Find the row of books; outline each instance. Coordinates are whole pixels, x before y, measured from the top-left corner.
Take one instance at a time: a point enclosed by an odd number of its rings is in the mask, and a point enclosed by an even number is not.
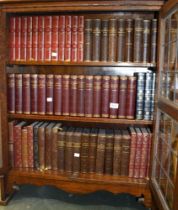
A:
[[[79,61],[83,61],[83,55],[84,33],[84,16],[72,16],[68,15],[64,16],[63,15],[53,16],[47,15],[45,16],[14,16],[10,17],[10,37],[9,41],[10,53],[10,61],[72,61],[74,62]]]
[[[69,116],[92,117],[114,118],[141,119],[149,120],[152,119],[152,113],[154,110],[154,98],[155,90],[154,86],[155,82],[155,73],[135,73],[135,76],[108,76],[93,75],[74,75],[32,74],[14,74],[12,73],[8,74],[7,82],[8,88],[8,109],[9,113],[26,114],[58,115]]]
[[[88,173],[105,174],[127,176],[137,178],[144,178],[148,176],[150,160],[150,151],[152,134],[149,128],[138,128],[130,127],[127,129],[104,129],[90,128],[68,127],[64,126],[60,123],[48,122],[37,122],[28,123],[24,121],[18,122],[14,120],[9,122],[9,153],[12,167],[19,168],[34,168],[38,170],[58,170],[58,171],[76,175],[80,173]]]

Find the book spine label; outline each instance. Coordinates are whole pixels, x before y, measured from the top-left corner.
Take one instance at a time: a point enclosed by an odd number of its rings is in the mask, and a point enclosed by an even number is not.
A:
[[[51,60],[54,61],[58,61],[58,48],[59,48],[58,46],[59,42],[58,38],[59,34],[59,16],[52,16],[52,33],[51,37],[52,35],[51,46]]]
[[[54,91],[54,76],[53,74],[50,74],[46,75],[46,114],[52,115],[53,113],[54,95],[53,97]]]
[[[30,79],[30,85],[31,101],[31,114],[37,114],[38,112],[38,75],[36,74],[31,74]]]
[[[105,154],[105,158],[104,173],[110,175],[113,173],[113,152],[114,140],[114,136],[112,132],[107,132],[106,130],[106,141]]]
[[[71,75],[70,80],[70,116],[77,116],[77,75]]]
[[[92,46],[93,44],[92,49],[92,61],[100,61],[100,48],[101,32],[101,19],[95,19],[93,20],[92,35]]]
[[[92,59],[92,20],[90,19],[85,19],[84,22],[84,61],[91,61]]]
[[[120,19],[118,20],[118,24],[117,35],[118,33],[117,42],[117,57],[116,61],[119,62],[124,62],[125,48],[125,21],[124,19]]]
[[[22,79],[22,85],[23,89],[22,93],[23,103],[22,105],[23,109],[23,113],[26,114],[30,114],[31,109],[30,104],[31,104],[30,101],[31,98],[30,93],[30,74],[23,74]]]
[[[61,115],[62,113],[62,76],[60,75],[54,75],[54,114],[57,115]]]
[[[58,148],[58,168],[59,172],[64,172],[65,168],[64,166],[65,156],[65,148],[66,144],[65,141],[66,143],[65,137],[66,139],[66,133],[63,129],[63,131],[59,131],[58,135],[57,139],[58,138],[57,142]]]
[[[126,21],[126,25],[125,40],[125,62],[132,62],[133,60],[133,20],[131,19],[127,19]]]
[[[78,46],[77,48],[78,42],[78,16],[72,16],[71,31],[71,60],[72,62],[76,62],[77,60],[77,54]]]
[[[44,115],[46,112],[46,75],[42,74],[39,74],[38,77],[38,114],[40,114]]]
[[[93,117],[101,117],[101,85],[102,77],[100,76],[96,76],[95,74],[93,81]]]
[[[69,84],[70,76],[68,75],[63,75],[62,78],[62,115],[66,116],[69,115],[70,97],[70,89]]]
[[[102,20],[101,23],[101,61],[107,61],[108,59],[108,20]]]
[[[33,151],[34,153],[33,140],[33,136],[34,138],[33,133],[33,126],[31,125],[29,126],[27,126],[27,140],[28,156],[28,166],[29,168],[33,168],[34,166],[34,156]]]
[[[8,100],[7,98],[8,104],[8,112],[11,113],[15,113],[15,74],[8,74],[7,77],[7,89],[8,97],[7,96]]]
[[[21,57],[21,27],[22,29],[21,21],[21,17],[19,16],[20,17],[16,17],[15,20],[15,59],[16,61],[20,61]]]
[[[65,20],[66,19],[65,16],[59,16],[59,37],[58,41],[59,43],[58,56],[58,60],[60,61],[64,61],[64,56],[65,40],[65,32],[66,34],[65,29],[65,23],[66,25]]]
[[[17,114],[21,114],[22,112],[22,74],[15,74],[15,109]]]
[[[44,34],[45,20],[44,16],[38,16],[38,61],[44,61]]]
[[[78,43],[77,41],[78,46],[77,49],[78,47],[77,54],[77,60],[78,62],[82,62],[84,59],[84,16],[78,16]]]
[[[157,41],[157,19],[153,19],[152,21],[151,32],[151,56],[150,61],[152,64],[156,64],[156,57]]]
[[[85,94],[84,90],[85,86],[85,79],[84,75],[79,75],[77,81],[78,79],[77,84],[77,116],[84,116],[84,100]]]
[[[32,32],[32,28],[33,30],[32,25],[33,27],[32,22],[33,22],[32,20],[32,16],[27,16],[27,50],[26,55],[27,61],[31,61],[33,57],[32,56],[32,35],[33,37]]]
[[[38,59],[38,16],[33,16],[32,19],[32,59],[33,61],[37,61]]]
[[[24,168],[28,168],[28,144],[27,139],[28,141],[27,136],[27,128],[25,127],[23,128],[22,128],[21,132],[21,136],[22,150],[22,167]]]
[[[52,16],[44,16],[44,60],[47,61],[51,61],[51,52],[52,36]]]
[[[65,23],[65,43],[64,56],[64,60],[68,62],[69,61],[71,61],[71,40],[72,34],[71,30],[72,24],[71,26],[72,21],[72,17],[70,16],[66,16]]]
[[[92,117],[93,113],[93,76],[91,75],[87,75],[85,78],[85,94],[84,107],[85,117]]]
[[[143,63],[148,63],[150,60],[150,20],[143,20]]]
[[[21,19],[21,44],[20,49],[21,47],[20,52],[20,58],[22,61],[26,61],[27,57],[27,25],[28,27],[27,22],[27,18],[26,16],[22,16]]]
[[[109,46],[108,61],[112,62],[115,61],[116,61],[116,49],[117,43],[116,45],[117,41],[117,20],[115,19],[110,19],[109,22],[109,38],[108,43],[109,41]]]
[[[16,58],[15,53],[16,49],[15,51],[16,43],[16,17],[10,17],[10,27],[9,25],[10,29],[10,36],[9,40],[10,46],[9,45],[10,49],[10,52],[9,57],[10,61],[15,61]]]
[[[109,92],[110,84],[110,76],[103,76],[102,79],[102,87],[101,91],[102,89],[101,93],[102,95],[101,99],[102,97],[101,106],[101,116],[105,118],[109,117],[109,101],[110,95],[109,97],[110,90]]]

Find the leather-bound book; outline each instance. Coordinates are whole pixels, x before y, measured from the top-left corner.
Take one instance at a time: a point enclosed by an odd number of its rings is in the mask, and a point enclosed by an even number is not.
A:
[[[15,110],[17,114],[21,114],[22,112],[22,74],[15,74]]]
[[[67,62],[71,61],[71,44],[72,30],[71,32],[72,24],[72,17],[68,15],[65,18],[65,41],[64,56],[64,61],[68,61]]]
[[[52,36],[52,16],[45,15],[44,18],[44,61],[51,61],[51,52]]]
[[[110,95],[109,97],[110,89],[110,76],[103,76],[102,78],[102,82],[101,95],[102,93],[101,101],[102,99],[101,104],[101,117],[107,118],[108,116],[109,118],[109,103]]]
[[[85,86],[85,76],[83,75],[78,75],[77,82],[77,116],[84,116],[84,104],[85,90],[84,92],[85,88],[84,90]]]
[[[65,146],[65,158],[64,160],[65,172],[71,174],[73,169],[73,137],[75,129],[76,128],[71,127],[66,131]]]
[[[147,157],[146,172],[146,177],[150,177],[150,164],[151,160],[150,159],[151,153],[152,139],[153,134],[150,129],[151,128],[147,128],[147,131],[149,134],[148,146],[147,151]]]
[[[105,157],[105,152],[106,138],[106,134],[105,129],[99,129],[97,142],[96,155],[96,168],[95,170],[96,174],[101,175],[105,174],[104,173],[104,169]]]
[[[119,175],[124,176],[128,176],[129,172],[129,166],[130,150],[130,137],[131,139],[129,132],[126,130],[122,130],[122,145],[121,160],[121,174]]]
[[[33,61],[37,61],[38,59],[38,16],[32,16],[32,59]]]
[[[80,172],[80,160],[81,156],[80,158],[81,152],[81,140],[82,132],[82,128],[76,128],[74,133],[73,134],[73,144],[72,142],[73,146],[73,161],[72,165],[73,169],[72,168],[73,175],[78,175]]]
[[[52,17],[52,33],[51,37],[52,35],[51,44],[51,60],[54,61],[58,61],[58,47],[59,39],[58,41],[59,31],[59,16],[57,15],[53,16]]]
[[[89,141],[89,145],[88,158],[89,156],[88,161],[88,171],[89,173],[93,173],[95,172],[96,160],[96,153],[97,143],[98,133],[98,129],[96,128],[92,128],[90,134]]]
[[[21,136],[22,152],[22,167],[24,168],[28,168],[28,145],[27,132],[27,128],[26,126],[22,128],[21,132]]]
[[[16,42],[15,44],[16,40],[16,17],[10,17],[10,21],[9,32],[10,32],[9,39],[9,48],[10,46],[9,57],[10,61],[15,61],[15,50],[16,52],[15,48]]]
[[[58,170],[58,139],[59,141],[58,137],[58,133],[63,129],[61,128],[62,124],[60,123],[56,123],[52,129],[51,145],[51,166],[52,170]]]
[[[117,48],[116,50],[117,44],[117,19],[109,19],[109,30],[108,51],[109,51],[108,56],[108,61],[112,61],[110,62],[116,61],[116,52]]]
[[[77,60],[78,43],[78,16],[72,16],[71,31],[71,60],[72,62],[76,62]]]
[[[152,84],[151,91],[152,89],[151,98],[151,105],[150,110],[151,114],[150,119],[153,120],[154,115],[155,101],[155,95],[156,81],[156,73],[153,73],[152,80]]]
[[[30,77],[30,85],[31,101],[31,114],[37,114],[38,112],[38,74],[31,74]]]
[[[136,100],[136,77],[132,76],[128,76],[127,85],[127,89],[126,104],[126,118],[129,119],[134,119],[135,117]]]
[[[47,74],[46,77],[46,114],[52,115],[53,113],[54,96],[54,75],[52,74]]]
[[[142,47],[143,51],[143,63],[148,63],[150,60],[150,43],[151,45],[150,40],[150,20],[143,20],[143,49]]]
[[[77,75],[71,75],[70,78],[70,116],[77,116]]]
[[[102,76],[96,75],[94,75],[93,82],[93,117],[101,117],[101,91],[102,91],[101,89],[102,85],[101,87],[102,81]]]
[[[64,56],[65,40],[65,16],[59,16],[59,37],[58,41],[59,43],[58,56],[58,60],[60,61],[64,61]]]
[[[21,41],[20,45],[21,43],[20,49],[21,47],[20,52],[20,60],[25,61],[26,61],[27,57],[27,16],[22,16],[21,19]]]
[[[84,61],[91,61],[92,59],[92,20],[90,19],[85,19],[84,22]]]
[[[81,156],[80,161],[81,173],[88,173],[89,165],[88,167],[89,157],[89,150],[90,134],[90,129],[88,128],[84,128],[82,133],[81,140]]]
[[[120,175],[121,173],[121,163],[122,155],[121,157],[122,147],[122,134],[120,130],[119,129],[115,129],[117,130],[114,130],[114,142],[113,157],[113,175],[116,176]]]
[[[69,85],[70,75],[63,75],[62,78],[62,115],[66,116],[69,115],[69,111],[70,111],[69,107],[70,105],[70,89]]]
[[[21,57],[21,27],[22,29],[21,21],[21,17],[19,16],[18,15],[15,19],[15,59],[16,61],[20,61]]]
[[[86,75],[85,78],[85,94],[84,107],[85,117],[92,117],[93,113],[93,76],[91,75]]]
[[[43,16],[38,16],[38,61],[44,61],[44,36],[45,32],[44,34],[45,22],[45,17]]]
[[[135,18],[134,27],[134,40],[133,55],[134,57],[133,62],[140,63],[138,62],[142,62],[142,54],[143,56],[142,52],[143,36],[143,20],[141,18],[137,18],[136,20]]]
[[[128,77],[126,76],[120,76],[120,80],[119,93],[119,108],[118,117],[121,118],[126,118],[126,103],[127,93],[127,89]]]
[[[151,24],[151,54],[150,63],[154,64],[155,66],[156,62],[156,58],[157,54],[156,55],[157,43],[157,26],[158,22],[157,19],[152,19]]]
[[[24,115],[25,114],[30,114],[31,109],[30,105],[31,103],[30,99],[31,101],[30,88],[30,74],[23,74],[22,77],[22,85],[23,89],[22,94],[23,101],[22,106]]]
[[[31,61],[33,57],[32,56],[32,16],[27,16],[27,47],[26,52],[27,50],[26,55],[27,61]]]
[[[62,76],[60,75],[54,75],[54,114],[57,115],[61,115],[62,113]]]
[[[38,114],[40,114],[44,115],[46,112],[46,75],[44,74],[38,74]]]
[[[114,142],[114,135],[113,130],[109,129],[107,130],[106,131],[106,138],[105,153],[105,161],[104,168],[105,166],[104,173],[110,175],[113,173],[113,158]]]
[[[78,36],[77,49],[78,47],[77,52],[77,60],[78,62],[82,62],[84,59],[84,16],[78,16]]]
[[[107,61],[108,59],[108,25],[109,21],[107,19],[105,20],[101,20],[101,59],[100,57],[101,61]]]
[[[118,19],[117,25],[118,23],[117,32],[117,56],[116,61],[119,62],[124,62],[125,48],[125,20],[123,19]]]
[[[52,122],[48,124],[45,129],[45,168],[46,170],[51,169],[52,169],[52,156],[53,152],[52,147],[52,139],[53,135],[52,134],[52,130],[55,125],[56,124]]]
[[[10,113],[15,113],[15,74],[9,73],[11,74],[7,74],[7,95],[8,93],[7,97],[8,111]]]
[[[119,106],[119,77],[117,76],[111,76],[110,81],[110,93],[109,108],[109,117],[112,118],[117,118]]]
[[[126,19],[125,37],[125,62],[132,62],[133,60],[133,28],[134,28],[133,24],[133,20],[131,19]]]
[[[101,42],[100,44],[101,40],[101,19],[95,19],[93,20],[92,35],[92,61],[100,61],[100,50]]]

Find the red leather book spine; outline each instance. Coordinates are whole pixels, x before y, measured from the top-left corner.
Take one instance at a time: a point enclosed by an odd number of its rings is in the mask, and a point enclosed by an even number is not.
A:
[[[16,55],[15,57],[15,53],[16,49],[15,51],[16,41],[16,17],[10,17],[10,27],[9,25],[10,29],[10,36],[9,40],[10,46],[9,44],[10,50],[10,52],[9,57],[10,61],[15,61]]]
[[[64,56],[65,40],[65,18],[66,20],[65,16],[59,16],[59,41],[58,39],[59,43],[59,47],[58,58],[59,61],[64,61]]]
[[[31,74],[30,79],[30,85],[31,101],[31,114],[37,114],[38,112],[38,75],[36,74]]]
[[[71,16],[66,16],[65,23],[65,41],[64,56],[64,60],[68,62],[69,61],[71,61],[71,35],[72,37],[71,29],[72,25],[70,24],[72,24],[72,20]]]
[[[78,40],[78,16],[72,16],[71,32],[71,61],[76,62],[77,60],[77,54],[78,46],[77,48]]]
[[[66,116],[69,115],[70,97],[70,93],[69,84],[70,76],[68,75],[63,75],[62,78],[62,115]]]
[[[93,115],[93,76],[91,75],[87,75],[85,78],[85,94],[84,107],[85,117],[92,117]]]
[[[38,16],[33,16],[32,19],[32,59],[33,61],[37,61],[38,59]]]
[[[70,80],[70,116],[77,116],[77,75],[71,75]]]
[[[47,61],[51,61],[51,51],[52,35],[52,16],[44,16],[44,60]]]
[[[32,16],[28,16],[27,19],[27,61],[31,61],[32,59]]]
[[[52,115],[53,114],[53,110],[54,96],[53,97],[54,91],[54,75],[52,74],[47,74],[46,77],[46,114]]]
[[[78,16],[78,44],[77,42],[78,46],[77,55],[77,60],[78,62],[82,62],[84,58],[84,16]]]
[[[21,136],[22,150],[22,167],[24,168],[28,168],[28,148],[27,129],[26,127],[23,127],[21,131]]]
[[[52,33],[51,48],[51,60],[54,61],[58,61],[58,50],[59,46],[58,48],[59,40],[58,42],[59,30],[59,16],[52,16]]]
[[[31,100],[30,93],[30,74],[23,74],[22,79],[22,84],[23,90],[22,94],[23,102],[22,106],[23,108],[23,113],[26,114],[30,114],[31,109],[30,104],[30,98]]]
[[[151,152],[152,140],[152,135],[153,135],[150,130],[151,129],[147,128],[147,131],[149,134],[148,146],[147,153],[147,157],[146,172],[146,177],[150,177],[150,163],[151,159],[150,161]]]
[[[101,85],[102,77],[100,76],[94,76],[93,83],[93,117],[101,117]]]
[[[38,61],[44,61],[44,29],[45,25],[44,16],[38,16]]]
[[[60,75],[54,75],[54,114],[57,115],[61,115],[62,113],[62,76]]]
[[[109,108],[109,117],[112,118],[117,118],[118,111],[119,107],[119,77],[117,76],[111,76],[110,83],[110,93]]]
[[[8,100],[7,98],[8,104],[8,112],[11,113],[15,113],[15,74],[8,74],[7,77],[7,89],[8,97],[7,96]]]
[[[22,74],[15,74],[15,107],[16,113],[21,114],[22,112]]]
[[[20,58],[20,60],[25,61],[26,61],[27,57],[27,18],[26,16],[22,16],[21,19],[21,46],[20,55],[21,53]]]
[[[84,91],[85,83],[85,79],[84,75],[79,75],[77,81],[78,79],[77,86],[77,115],[80,116],[84,116],[84,98],[85,97],[84,93],[85,95]]]
[[[102,114],[100,115],[105,118],[109,117],[109,101],[110,95],[109,97],[110,90],[109,92],[110,84],[110,76],[103,76],[102,79],[102,98],[101,111]]]
[[[38,77],[38,114],[40,114],[44,115],[46,112],[46,75],[42,74],[39,74]]]
[[[21,59],[21,17],[16,17],[15,20],[15,60],[18,61]]]

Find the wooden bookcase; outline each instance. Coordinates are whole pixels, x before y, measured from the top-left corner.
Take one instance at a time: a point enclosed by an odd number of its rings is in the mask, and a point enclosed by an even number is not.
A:
[[[155,117],[153,121],[147,120],[134,120],[122,119],[100,118],[76,117],[48,115],[41,115],[9,114],[7,110],[7,73],[63,74],[106,75],[113,75],[128,74],[149,69],[155,70],[158,76],[161,69],[164,65],[163,59],[164,55],[162,48],[165,32],[165,21],[172,11],[177,12],[178,0],[171,0],[164,4],[162,0],[156,1],[130,1],[124,1],[120,0],[112,1],[74,1],[70,0],[64,1],[50,0],[52,1],[42,0],[17,0],[13,1],[9,0],[1,0],[0,3],[0,101],[0,120],[2,151],[3,159],[3,163],[0,168],[2,190],[1,203],[4,204],[9,195],[13,193],[13,185],[30,184],[41,186],[46,185],[51,185],[72,193],[88,193],[100,190],[107,190],[113,193],[129,193],[135,196],[144,196],[144,204],[148,207],[153,207],[152,200],[152,195],[156,206],[161,209],[178,209],[178,201],[176,197],[178,193],[178,175],[175,175],[175,181],[172,192],[172,203],[169,205],[169,200],[161,189],[160,183],[161,177],[158,182],[154,161],[157,154],[159,128],[161,120],[160,113],[166,114],[167,113],[177,126],[176,121],[178,122],[178,107],[174,100],[171,101],[163,95],[160,95],[161,87],[161,75],[157,82],[157,98]],[[142,125],[151,127],[154,132],[154,136],[152,146],[152,166],[150,172],[150,177],[147,179],[137,179],[126,177],[112,176],[106,175],[100,176],[93,174],[82,174],[78,176],[67,176],[56,171],[39,171],[31,169],[11,169],[8,165],[8,120],[16,119],[29,121],[36,120],[57,121],[64,122],[70,125],[74,124],[80,126],[100,126],[105,128],[112,127],[126,127],[130,125],[142,126]],[[80,14],[87,18],[116,18],[120,17],[133,19],[138,17],[151,19],[155,18],[159,18],[159,27],[157,41],[158,46],[157,49],[157,64],[147,63],[90,62],[43,62],[9,61],[9,52],[8,48],[9,32],[9,18],[13,15],[38,15],[43,14]],[[178,52],[175,53],[177,63],[174,71],[178,72]],[[177,73],[174,73],[174,77],[178,79]],[[178,48],[178,38],[175,42]],[[177,79],[174,85],[177,86]],[[178,88],[174,87],[175,91]]]

